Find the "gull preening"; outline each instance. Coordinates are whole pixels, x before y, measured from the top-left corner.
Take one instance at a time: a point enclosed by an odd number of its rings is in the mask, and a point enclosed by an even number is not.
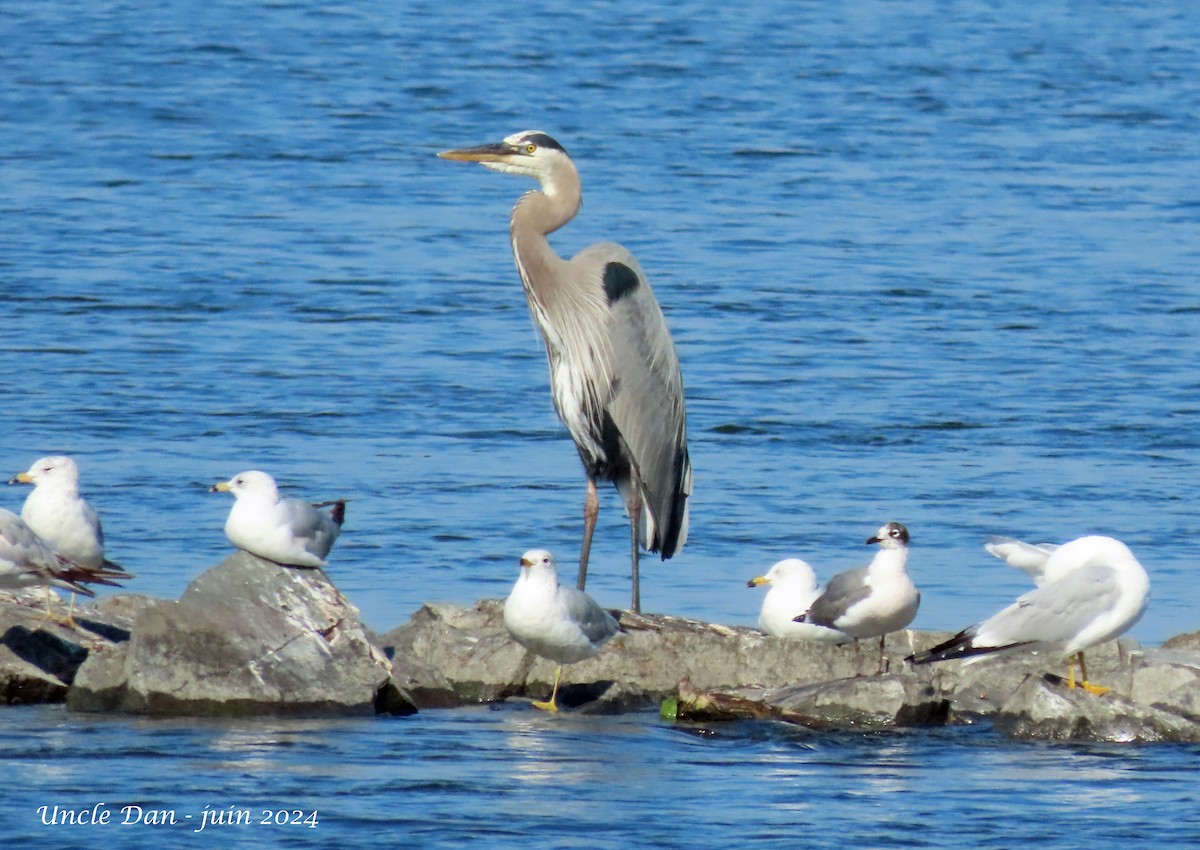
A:
[[[533,653],[557,663],[552,695],[548,701],[532,703],[539,709],[557,711],[557,695],[563,665],[577,662],[597,655],[603,646],[621,630],[617,621],[587,594],[573,587],[560,585],[557,579],[556,562],[550,552],[542,549],[526,551],[520,560],[520,574],[504,606],[503,617],[506,628],[513,639]]]
[[[49,605],[49,588],[53,587],[81,593],[90,597],[96,595],[87,587],[86,583],[120,586],[115,579],[128,578],[123,572],[97,567],[85,567],[66,558],[45,542],[18,515],[0,508],[0,588],[19,590],[32,587],[47,587],[47,617],[51,617]],[[69,613],[63,625],[74,626],[73,615]]]
[[[1045,583],[1044,571],[1046,563],[1052,553],[1060,547],[1056,544],[1044,543],[1032,544],[1006,537],[991,537],[984,546],[989,553],[1026,573],[1037,587]]]
[[[849,636],[836,630],[806,622],[796,622],[797,615],[806,613],[823,591],[810,564],[800,559],[791,558],[777,562],[763,575],[750,579],[747,583],[748,588],[766,584],[770,586],[763,600],[758,621],[759,628],[768,635],[790,639],[838,643],[851,641]]]
[[[574,441],[588,478],[584,506],[584,527],[577,587],[585,587],[592,538],[599,510],[596,480],[612,481],[620,493],[631,522],[632,611],[640,611],[639,545],[666,560],[682,549],[687,538],[692,472],[688,450],[683,382],[675,347],[660,307],[639,264],[627,249],[612,243],[595,243],[566,261],[555,253],[546,236],[570,222],[580,208],[582,193],[578,171],[563,147],[546,133],[534,130],[512,134],[500,142],[438,153],[441,158],[479,163],[492,170],[534,178],[542,189],[525,192],[511,212],[510,243],[533,318],[541,332],[546,347],[555,409]]]
[[[880,548],[869,565],[840,573],[832,578],[808,611],[795,620],[835,629],[856,639],[880,637],[878,674],[885,671],[885,642],[887,634],[907,627],[915,617],[919,606],[920,595],[908,574],[906,567],[910,537],[906,528],[898,522],[887,522],[866,544],[878,544]]]
[[[281,495],[273,478],[265,472],[253,470],[238,474],[228,481],[213,485],[209,491],[233,493],[235,501],[225,525],[225,533],[232,544],[254,555],[286,566],[323,567],[327,556],[340,533],[345,517],[345,499],[315,504]]]
[[[954,659],[974,660],[982,656],[1011,651],[1046,651],[1065,656],[1068,667],[1068,687],[1075,688],[1074,664],[1077,659],[1081,674],[1080,687],[1100,695],[1110,689],[1088,682],[1083,650],[1118,637],[1134,625],[1144,613],[1149,597],[1149,575],[1124,543],[1108,536],[1085,536],[1057,547],[1025,544],[1010,540],[992,541],[987,550],[1031,574],[1039,586],[986,620],[958,633],[954,638],[908,659],[917,664]]]

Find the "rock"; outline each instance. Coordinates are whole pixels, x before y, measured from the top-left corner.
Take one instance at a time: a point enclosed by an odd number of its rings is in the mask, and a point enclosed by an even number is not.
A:
[[[129,611],[131,633],[127,643],[90,658],[80,668],[67,698],[69,708],[85,711],[119,711],[159,715],[252,716],[256,715],[323,716],[414,712],[417,708],[391,676],[391,664],[362,624],[359,614],[321,571],[283,567],[240,551],[193,581],[178,602],[160,602]]]
[[[977,657],[970,663],[955,661],[924,665],[934,669],[933,684],[949,700],[950,712],[948,722],[955,724],[971,724],[994,716],[1012,697],[1030,675],[1043,675],[1065,681],[1067,670],[1065,661],[1052,654],[1020,652]],[[1113,688],[1115,692],[1128,697],[1131,691],[1133,671],[1142,651],[1138,643],[1130,639],[1120,639],[1090,649],[1085,653],[1090,681]],[[935,633],[918,633],[918,642],[923,646],[940,643],[940,635]]]
[[[995,720],[995,728],[1003,734],[1023,740],[1076,741],[1123,743],[1134,742],[1200,742],[1200,725],[1180,715],[1151,706],[1136,703],[1115,693],[1097,696],[1080,689],[1071,690],[1060,684],[1047,682],[1043,677],[1030,675],[1001,709]]]
[[[687,681],[680,684],[676,719],[688,721],[747,718],[774,719],[816,729],[858,730],[945,724],[950,704],[928,682],[911,673],[866,676],[777,689],[754,688],[731,691],[698,691]]]
[[[113,642],[128,636],[113,616],[90,605],[77,607],[75,617],[78,627],[73,630],[57,621],[67,616],[69,606],[56,594],[50,596],[50,618],[46,612],[46,596],[42,590],[0,596],[0,699],[6,704],[26,704],[64,701],[79,668],[90,655],[112,646]]]
[[[567,708],[585,705],[588,712],[613,712],[647,708],[678,692],[680,681],[687,678],[697,691],[820,682],[875,672],[878,646],[873,641],[842,647],[772,638],[750,628],[734,628],[666,615],[641,615],[617,611],[622,631],[596,657],[564,667],[558,701]],[[482,600],[470,609],[452,605],[425,605],[408,623],[382,636],[382,644],[393,651],[396,670],[405,669],[403,659],[412,659],[428,666],[427,684],[412,683],[411,689],[441,689],[447,682],[459,703],[493,702],[511,697],[548,698],[557,665],[529,653],[509,637],[502,621],[503,600]],[[890,636],[888,644],[892,667],[904,667],[902,657],[915,650],[912,633]]]
[[[1187,650],[1200,651],[1200,631],[1196,631],[1175,636],[1167,640],[1162,644],[1161,649],[1168,650]]]
[[[1135,702],[1149,705],[1187,717],[1193,721],[1200,722],[1200,651],[1189,649],[1162,649],[1146,650],[1141,653],[1133,670],[1130,697]]]

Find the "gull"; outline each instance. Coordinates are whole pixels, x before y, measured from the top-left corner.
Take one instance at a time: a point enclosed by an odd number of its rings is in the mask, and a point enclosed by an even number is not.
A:
[[[11,479],[9,484],[34,484],[34,489],[25,500],[20,516],[41,539],[55,547],[60,554],[83,567],[100,567],[120,571],[122,567],[104,558],[104,537],[101,524],[96,512],[80,494],[78,466],[69,456],[49,456],[38,459],[28,470]]]
[[[769,584],[770,588],[763,600],[758,623],[761,630],[771,636],[802,640],[841,643],[848,642],[850,637],[841,632],[821,626],[795,621],[796,614],[808,611],[823,590],[818,584],[814,570],[807,562],[794,558],[778,561],[763,575],[750,579],[747,583],[747,588]]]
[[[887,522],[866,544],[879,544],[880,548],[868,566],[846,571],[834,576],[807,612],[795,618],[797,622],[804,622],[838,630],[856,639],[880,637],[878,674],[884,672],[884,652],[887,633],[905,628],[915,618],[921,597],[906,571],[909,537],[907,529],[899,522]]]
[[[70,562],[86,569],[99,569],[107,572],[126,573],[122,566],[105,558],[104,534],[97,513],[79,493],[79,470],[73,459],[67,456],[48,456],[37,459],[27,471],[19,474],[10,480],[9,484],[33,484],[34,488],[23,504],[21,518],[37,536]],[[75,598],[73,591],[66,622],[72,623]]]
[[[545,702],[533,702],[534,707],[553,712],[558,710],[556,699],[563,666],[596,656],[604,644],[620,631],[617,621],[585,592],[558,583],[555,558],[545,549],[534,549],[524,553],[520,560],[520,574],[504,606],[503,617],[506,628],[514,640],[533,653],[558,663],[551,698]]]
[[[128,577],[123,573],[99,567],[85,567],[66,558],[45,542],[18,515],[0,508],[0,588],[17,589],[40,586],[47,587],[47,618],[51,618],[49,603],[49,587],[55,587],[81,593],[91,597],[96,595],[83,583],[90,583],[119,586],[115,579]],[[62,624],[75,627],[73,617],[69,614]]]
[[[1018,650],[1055,652],[1067,657],[1069,688],[1076,688],[1074,665],[1077,658],[1081,674],[1080,688],[1099,696],[1111,689],[1088,682],[1083,650],[1118,637],[1134,625],[1144,613],[1149,597],[1149,577],[1126,545],[1108,536],[1085,536],[1049,550],[1040,571],[1040,585],[980,624],[969,627],[942,644],[908,658],[914,665],[958,658],[970,661],[989,654]],[[1028,555],[1030,544],[1021,544],[1020,551]]]
[[[213,485],[209,492],[231,492],[236,498],[225,525],[225,533],[232,544],[254,555],[286,566],[325,567],[325,559],[340,533],[345,517],[345,499],[315,504],[297,499],[281,496],[273,478],[265,472],[252,470],[238,474],[228,481]],[[333,507],[328,513],[320,509]]]
[[[1055,544],[1045,543],[1031,544],[1005,537],[993,537],[987,541],[985,548],[989,553],[1026,573],[1034,582],[1036,586],[1042,586],[1045,582],[1044,572],[1046,562],[1055,550],[1059,547]]]

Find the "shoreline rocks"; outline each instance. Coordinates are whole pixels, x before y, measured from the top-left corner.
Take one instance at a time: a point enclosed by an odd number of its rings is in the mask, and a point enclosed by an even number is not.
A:
[[[395,715],[505,700],[546,698],[553,684],[555,664],[532,655],[509,638],[502,621],[503,600],[482,600],[473,605],[425,604],[399,627],[377,637],[322,571],[282,567],[239,551],[195,580],[177,602],[129,594],[108,596],[77,610],[77,631],[45,618],[42,593],[9,603],[0,596],[0,697],[10,704],[65,701],[70,710],[169,716],[312,716]],[[791,723],[818,730],[863,730],[981,724],[1014,739],[1063,741],[1200,741],[1200,635],[1182,635],[1157,648],[1144,648],[1127,638],[1087,651],[1090,679],[1114,689],[1102,697],[1064,687],[1060,658],[1023,655],[912,667],[902,658],[944,640],[950,633],[906,631],[888,637],[888,672],[878,676],[876,641],[841,646],[780,640],[746,627],[731,627],[678,617],[617,612],[622,631],[597,657],[564,667],[558,701],[564,708],[589,713],[616,713],[660,708],[680,723],[712,723],[728,719],[755,719]],[[66,610],[56,597],[55,615]]]

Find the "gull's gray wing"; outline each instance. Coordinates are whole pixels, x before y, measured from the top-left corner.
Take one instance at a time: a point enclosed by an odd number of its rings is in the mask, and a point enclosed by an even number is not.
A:
[[[805,622],[836,629],[835,623],[849,608],[870,596],[870,587],[867,583],[869,567],[863,567],[839,573],[829,581],[824,592],[813,604],[805,616]]]
[[[1096,619],[1109,611],[1121,595],[1117,571],[1108,566],[1095,565],[1073,571],[1057,581],[1037,588],[1019,597],[1016,601],[975,628],[974,645],[979,646],[1000,646],[1025,643],[1065,644],[1074,638]]]
[[[617,621],[603,608],[585,593],[575,588],[560,586],[568,615],[580,628],[589,641],[595,646],[599,646],[614,636],[620,630]]]
[[[307,502],[297,499],[288,498],[284,501],[289,525],[296,540],[308,552],[321,559],[326,557],[340,533],[340,528],[329,515]]]
[[[1044,582],[1044,573],[1045,565],[1051,554],[1059,547],[1048,543],[1030,544],[1015,539],[1002,537],[991,537],[984,546],[990,554],[1023,571],[1040,587]]]

